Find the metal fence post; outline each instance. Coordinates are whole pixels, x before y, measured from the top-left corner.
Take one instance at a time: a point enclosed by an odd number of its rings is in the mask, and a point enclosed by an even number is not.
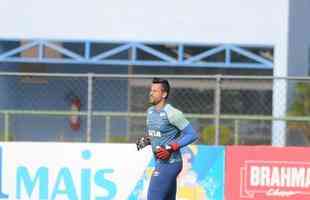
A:
[[[87,106],[87,127],[86,138],[86,142],[91,142],[91,138],[92,124],[92,106],[93,84],[93,75],[94,74],[90,73],[88,75],[88,89]]]
[[[273,105],[272,110],[272,114],[274,118],[281,118],[286,116],[286,115],[288,104],[287,100],[288,96],[288,80],[284,78],[274,77],[273,88]],[[286,141],[287,123],[285,120],[281,120],[277,119],[272,121],[272,146],[279,146],[281,147],[286,146]]]
[[[238,145],[239,143],[239,120],[237,119],[235,120],[234,121],[234,145]]]
[[[7,112],[5,112],[4,117],[4,141],[8,141],[10,140],[9,135],[10,134],[9,131],[9,113]]]
[[[109,142],[111,138],[111,132],[110,128],[111,129],[110,125],[111,121],[111,117],[107,115],[105,119],[105,130],[106,128],[105,135],[105,142]]]
[[[221,97],[221,75],[216,75],[216,79],[215,96],[215,106],[214,110],[215,118],[215,145],[219,145],[220,143],[220,117]]]

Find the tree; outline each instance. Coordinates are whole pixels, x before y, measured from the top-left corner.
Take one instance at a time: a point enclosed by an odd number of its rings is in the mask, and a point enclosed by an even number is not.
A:
[[[310,84],[308,83],[297,83],[295,87],[296,94],[294,97],[293,102],[290,107],[288,114],[290,116],[306,117],[310,116]],[[302,130],[305,135],[310,139],[310,123],[309,121],[305,121],[301,122],[294,121],[288,123],[288,128],[292,130]]]
[[[215,143],[215,127],[214,125],[210,125],[210,126],[205,127],[202,132],[201,138],[200,138],[202,143],[205,144],[210,145],[214,145]],[[218,127],[220,128],[220,145],[226,145],[230,143],[231,135],[231,131],[229,128],[222,126]]]

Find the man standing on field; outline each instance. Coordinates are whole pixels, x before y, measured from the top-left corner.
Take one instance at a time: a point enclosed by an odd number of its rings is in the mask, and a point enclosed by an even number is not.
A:
[[[152,106],[147,111],[147,135],[137,139],[137,146],[138,150],[150,144],[155,158],[155,168],[150,181],[147,198],[149,200],[175,200],[176,194],[177,183],[176,179],[182,168],[182,158],[180,150],[181,148],[194,142],[198,137],[197,133],[189,122],[184,116],[182,112],[167,103],[170,90],[170,85],[168,81],[164,79],[154,78],[150,90],[149,97],[149,101]]]

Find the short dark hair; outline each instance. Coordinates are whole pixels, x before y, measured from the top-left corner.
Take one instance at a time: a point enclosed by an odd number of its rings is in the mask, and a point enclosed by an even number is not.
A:
[[[164,98],[166,99],[168,98],[170,90],[170,85],[168,81],[168,80],[154,77],[152,83],[155,84],[161,84],[163,91],[165,91],[167,94],[168,95]]]

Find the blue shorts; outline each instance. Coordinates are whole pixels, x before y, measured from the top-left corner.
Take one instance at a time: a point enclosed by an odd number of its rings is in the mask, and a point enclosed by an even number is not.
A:
[[[178,162],[174,163],[156,163],[156,165],[150,181],[149,187],[148,189],[147,200],[175,200],[176,196],[177,182],[176,180],[178,175],[182,169],[182,162]]]

